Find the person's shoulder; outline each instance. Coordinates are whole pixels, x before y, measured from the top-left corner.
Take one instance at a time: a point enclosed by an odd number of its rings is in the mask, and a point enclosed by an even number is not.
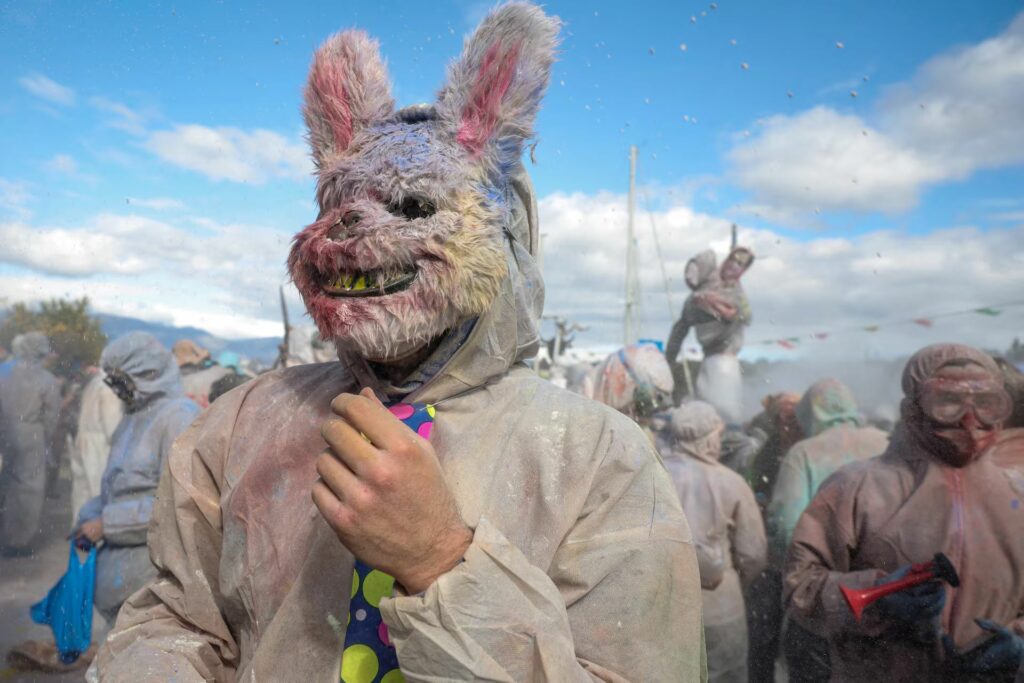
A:
[[[530,372],[509,373],[504,381],[520,400],[519,409],[529,413],[528,419],[523,422],[527,427],[543,422],[565,432],[577,446],[587,445],[591,453],[599,453],[603,456],[616,452],[618,458],[626,456],[630,459],[658,461],[658,457],[649,437],[634,420],[607,405],[557,386]],[[588,449],[577,449],[584,452]]]
[[[902,475],[904,464],[901,460],[888,457],[884,452],[872,457],[847,463],[843,465],[822,482],[819,491],[829,488],[843,491],[853,494],[863,488],[875,486],[883,482]]]
[[[340,362],[336,361],[306,364],[273,370],[259,375],[242,385],[242,393],[251,399],[268,394],[278,395],[283,394],[304,395],[323,387],[328,386],[337,388],[336,394],[347,389],[351,383],[351,375]]]
[[[857,433],[865,438],[865,439],[878,444],[888,444],[890,437],[888,433],[878,428],[871,425],[866,425],[857,428]]]
[[[734,470],[719,463],[713,466],[714,474],[725,488],[730,491],[735,492],[737,496],[744,492],[749,491],[751,499],[753,499],[753,492],[746,478]]]

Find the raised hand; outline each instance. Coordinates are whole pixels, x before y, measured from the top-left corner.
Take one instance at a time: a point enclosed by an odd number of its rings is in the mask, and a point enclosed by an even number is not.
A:
[[[430,443],[416,434],[385,408],[367,388],[358,395],[341,394],[332,401],[332,409],[337,416],[326,421],[321,428],[329,447],[317,460],[317,470],[321,478],[313,487],[312,494],[317,508],[345,546],[360,560],[391,575],[410,593],[422,592],[439,577],[460,562],[474,535],[465,524],[444,479],[440,464]]]

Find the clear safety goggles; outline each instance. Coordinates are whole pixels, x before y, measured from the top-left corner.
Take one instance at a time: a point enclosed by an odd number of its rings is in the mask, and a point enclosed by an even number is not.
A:
[[[1007,419],[1012,412],[1012,403],[1009,396],[1001,385],[995,382],[975,381],[959,381],[944,379],[927,380],[922,387],[919,402],[924,413],[937,422],[948,425],[958,424],[970,408],[981,423],[987,426],[993,426]]]

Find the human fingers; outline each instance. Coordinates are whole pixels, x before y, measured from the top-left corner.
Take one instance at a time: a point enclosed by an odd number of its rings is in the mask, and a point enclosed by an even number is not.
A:
[[[351,527],[351,513],[323,481],[317,481],[313,486],[311,494],[315,505],[323,517],[336,533],[346,533]]]
[[[376,403],[382,407],[385,407],[376,394],[370,387],[364,387],[359,393],[359,395],[364,396],[372,400]]]
[[[380,403],[361,395],[341,394],[332,401],[332,410],[357,430],[366,436],[376,448],[391,451],[398,451],[412,443],[413,432]]]
[[[360,431],[343,419],[328,419],[321,428],[321,433],[334,455],[356,474],[361,474],[379,455],[377,450]]]

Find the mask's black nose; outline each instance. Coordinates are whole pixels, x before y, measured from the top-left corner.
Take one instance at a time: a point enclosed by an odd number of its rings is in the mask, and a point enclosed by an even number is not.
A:
[[[341,241],[347,238],[349,229],[354,227],[359,224],[362,219],[362,215],[357,211],[349,211],[344,213],[332,227],[328,230],[327,237],[334,241]]]

